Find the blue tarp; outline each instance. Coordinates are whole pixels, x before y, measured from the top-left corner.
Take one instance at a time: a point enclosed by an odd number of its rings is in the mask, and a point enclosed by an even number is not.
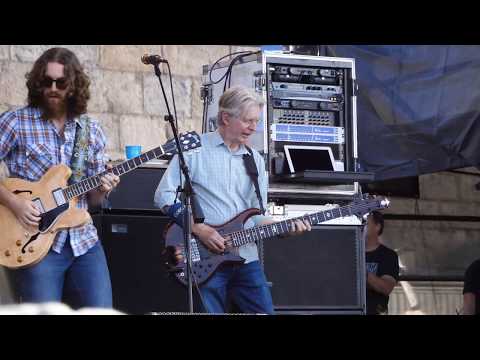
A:
[[[480,164],[480,46],[439,45],[321,45],[319,46],[299,46],[297,52],[328,56],[354,58],[359,89],[357,106],[358,122],[359,160],[362,170],[375,172],[377,180],[419,175]]]

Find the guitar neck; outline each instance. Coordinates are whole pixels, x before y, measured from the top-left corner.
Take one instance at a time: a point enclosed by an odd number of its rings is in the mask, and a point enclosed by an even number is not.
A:
[[[228,234],[231,238],[232,247],[237,247],[260,240],[271,238],[288,233],[292,230],[293,224],[295,220],[303,220],[310,223],[312,225],[317,225],[329,220],[352,215],[363,206],[355,205],[349,205],[340,207],[318,212],[311,214],[274,223],[273,224],[256,226],[248,229]]]
[[[121,176],[135,169],[139,166],[151,160],[159,158],[165,154],[164,147],[160,146],[113,167],[111,170],[107,170],[103,172],[80,181],[67,187],[62,190],[64,196],[67,201],[84,194],[91,190],[101,186],[101,177],[102,177],[109,173],[113,173],[114,175]]]

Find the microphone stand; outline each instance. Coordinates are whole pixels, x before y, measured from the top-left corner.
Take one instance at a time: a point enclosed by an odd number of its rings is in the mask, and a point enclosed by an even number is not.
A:
[[[179,187],[182,193],[181,198],[184,209],[183,225],[184,243],[186,262],[186,272],[189,312],[193,314],[193,298],[192,279],[191,234],[191,219],[192,215],[195,223],[203,223],[204,218],[202,210],[196,200],[189,173],[188,167],[186,164],[178,135],[178,130],[175,125],[173,116],[171,113],[166,94],[163,86],[158,62],[153,64],[155,70],[155,74],[158,78],[160,83],[168,114],[165,116],[165,120],[169,122],[172,130],[177,147],[179,163],[181,170],[185,178],[184,190],[181,190],[181,183]]]

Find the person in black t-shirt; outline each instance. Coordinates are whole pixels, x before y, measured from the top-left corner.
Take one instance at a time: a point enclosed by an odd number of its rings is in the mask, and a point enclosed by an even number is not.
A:
[[[463,295],[463,315],[480,315],[480,258],[471,264],[467,269],[465,273]]]
[[[383,215],[377,211],[372,211],[368,217],[366,231],[366,241],[365,248],[366,252],[367,282],[366,297],[367,315],[373,315],[388,314],[388,307],[389,295],[393,290],[397,283],[399,275],[399,267],[398,256],[396,252],[380,243],[379,236],[383,233],[384,224]]]

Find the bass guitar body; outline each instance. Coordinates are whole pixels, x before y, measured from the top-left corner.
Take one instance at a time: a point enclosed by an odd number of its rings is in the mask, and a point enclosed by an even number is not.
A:
[[[231,240],[230,234],[240,232],[244,229],[244,224],[250,217],[260,213],[259,209],[248,209],[238,215],[223,225],[211,225],[227,242],[226,251],[221,254],[217,254],[211,251],[198,239],[192,234],[191,242],[192,262],[192,276],[199,286],[201,285],[211,277],[220,265],[225,264],[242,264],[246,260],[231,251],[233,248],[228,246]],[[171,223],[167,228],[164,235],[166,250],[170,253],[176,248],[184,248],[184,240],[183,229],[175,223]],[[185,259],[169,270],[174,272],[176,278],[183,284],[187,285],[186,270],[186,263]]]

